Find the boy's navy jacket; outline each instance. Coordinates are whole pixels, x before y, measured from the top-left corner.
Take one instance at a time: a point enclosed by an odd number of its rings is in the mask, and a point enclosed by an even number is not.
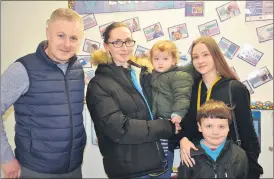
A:
[[[191,150],[191,156],[195,161],[195,165],[192,167],[183,166],[181,165],[178,170],[179,173],[178,178],[246,178],[248,174],[248,160],[245,151],[235,144],[234,144],[232,140],[227,139],[225,145],[217,159],[216,162],[208,155],[205,153],[204,149],[200,145],[199,141],[195,142],[195,147],[196,145],[199,151]]]

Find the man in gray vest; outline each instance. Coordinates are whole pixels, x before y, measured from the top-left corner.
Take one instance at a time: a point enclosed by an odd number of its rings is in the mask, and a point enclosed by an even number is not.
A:
[[[48,21],[48,26],[46,30],[47,40],[40,43],[37,48],[36,52],[22,57],[8,67],[1,77],[1,167],[4,173],[5,177],[12,178],[24,177],[37,178],[82,178],[81,166],[83,159],[83,153],[86,143],[86,134],[84,129],[82,116],[84,96],[84,73],[81,64],[77,61],[76,52],[79,49],[83,35],[83,20],[76,12],[70,9],[61,8],[54,11]],[[16,146],[14,154],[9,145],[3,125],[2,116],[11,105],[14,105],[15,117],[16,122],[15,129],[15,142]]]

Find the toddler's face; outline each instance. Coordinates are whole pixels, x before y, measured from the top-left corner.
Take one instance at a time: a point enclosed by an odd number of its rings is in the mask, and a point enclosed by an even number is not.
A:
[[[176,64],[176,59],[173,59],[172,55],[170,54],[166,51],[160,52],[162,51],[156,50],[153,51],[152,61],[153,67],[155,71],[159,72],[163,72],[167,71],[173,66]]]
[[[203,136],[207,146],[211,148],[217,148],[220,144],[224,143],[223,142],[227,137],[229,130],[229,128],[228,119],[210,118],[202,118],[201,120],[201,124],[198,123],[199,131],[202,132]]]

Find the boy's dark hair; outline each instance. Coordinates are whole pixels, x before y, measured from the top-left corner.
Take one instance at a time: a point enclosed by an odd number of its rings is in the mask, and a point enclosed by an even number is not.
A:
[[[213,100],[211,99],[203,104],[197,112],[197,116],[196,118],[199,123],[201,123],[201,119],[204,118],[215,118],[224,119],[228,119],[229,125],[232,121],[232,109],[225,104],[225,103],[221,101]]]

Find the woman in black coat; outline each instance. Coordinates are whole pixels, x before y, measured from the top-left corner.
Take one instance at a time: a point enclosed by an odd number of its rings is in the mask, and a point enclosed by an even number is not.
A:
[[[127,26],[121,23],[114,23],[107,27],[104,33],[104,45],[106,52],[100,51],[95,52],[92,56],[92,63],[98,65],[95,73],[95,77],[90,81],[88,85],[86,99],[88,108],[95,126],[100,151],[103,157],[103,162],[105,171],[109,178],[131,178],[145,176],[159,176],[165,172],[167,168],[167,164],[161,144],[159,139],[167,139],[173,135],[176,131],[176,126],[167,120],[154,120],[150,110],[149,102],[147,99],[148,91],[145,87],[147,68],[139,65],[129,60],[132,53],[135,42],[132,38],[132,34]]]

